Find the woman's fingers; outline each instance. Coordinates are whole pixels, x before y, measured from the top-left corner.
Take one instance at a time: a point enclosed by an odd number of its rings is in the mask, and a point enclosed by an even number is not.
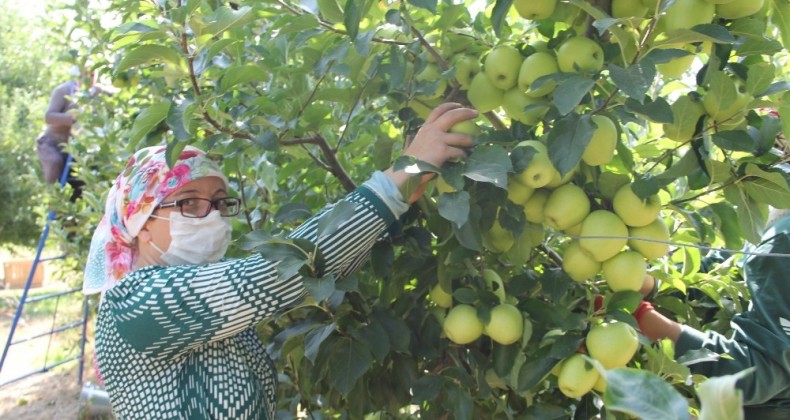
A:
[[[437,118],[433,123],[437,128],[443,131],[447,131],[454,125],[460,122],[475,118],[480,114],[476,110],[469,108],[458,107],[456,108],[449,109]]]
[[[463,107],[461,104],[453,102],[448,102],[440,105],[433,109],[426,119],[425,124],[429,124],[432,123],[449,111],[455,109]]]

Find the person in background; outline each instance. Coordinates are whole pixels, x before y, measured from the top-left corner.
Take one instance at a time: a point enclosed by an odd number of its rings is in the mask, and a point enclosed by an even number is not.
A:
[[[712,331],[703,332],[671,320],[654,309],[650,302],[644,301],[634,314],[643,334],[652,341],[668,338],[675,344],[675,356],[679,357],[692,350],[704,348],[727,356],[714,361],[701,362],[689,366],[692,372],[710,377],[734,374],[749,368],[755,369],[737,382],[737,387],[743,391],[745,415],[747,419],[790,419],[790,292],[790,210],[771,209],[769,220],[760,243],[747,254],[743,268],[743,274],[751,299],[748,309],[732,318],[733,335],[729,338]],[[655,278],[647,276],[642,289],[642,293],[655,289]]]
[[[238,259],[223,259],[231,237],[230,218],[239,213],[240,201],[230,195],[230,188],[218,165],[199,149],[187,146],[171,168],[166,164],[166,146],[155,146],[136,151],[109,191],[103,217],[93,236],[85,273],[84,294],[102,293],[95,333],[96,361],[117,418],[188,418],[276,419],[276,371],[253,327],[262,320],[302,299],[307,294],[301,275],[278,276],[277,262],[260,253]],[[299,226],[289,237],[312,241],[324,259],[323,271],[312,275],[343,277],[349,275],[367,259],[373,246],[421,194],[430,177],[419,177],[391,169],[375,174],[341,201],[354,207],[354,213],[332,232],[316,233],[321,219],[333,207],[329,206]],[[403,153],[439,167],[448,160],[463,157],[474,140],[467,135],[447,132],[455,123],[476,117],[477,111],[449,102],[434,109]]]
[[[78,111],[75,96],[85,83],[90,84],[87,88],[89,96],[94,96],[100,93],[108,93],[112,91],[95,84],[93,73],[86,73],[77,65],[73,65],[69,71],[70,80],[60,84],[52,91],[48,107],[45,114],[45,130],[36,141],[36,146],[43,173],[44,179],[47,184],[53,184],[59,182],[69,155],[63,149],[72,136],[72,129],[78,118]],[[74,177],[73,172],[70,168],[66,181],[72,188],[71,202],[77,200],[81,195],[84,182]]]

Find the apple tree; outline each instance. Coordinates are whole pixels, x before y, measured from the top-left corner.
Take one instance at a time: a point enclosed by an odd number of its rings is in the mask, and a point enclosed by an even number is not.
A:
[[[768,206],[790,208],[789,180],[779,166],[788,161],[788,54],[790,6],[786,0],[533,0],[465,1],[113,0],[110,7],[77,1],[74,25],[100,42],[86,51],[98,72],[121,91],[95,104],[78,146],[84,175],[95,188],[87,193],[86,224],[96,223],[107,182],[133,149],[165,142],[173,155],[190,143],[216,154],[245,207],[235,224],[234,256],[257,251],[280,261],[283,276],[322,263],[309,245],[285,241],[282,236],[315,211],[355,188],[373,172],[387,167],[437,175],[427,193],[374,248],[368,265],[350,278],[307,278],[308,300],[258,327],[280,371],[280,409],[309,416],[466,418],[587,418],[602,415],[684,419],[706,411],[705,396],[717,385],[738,402],[731,379],[715,382],[691,373],[689,365],[720,356],[706,351],[675,359],[670,342],[651,343],[639,334],[633,316],[646,272],[662,281],[653,304],[665,313],[696,328],[728,332],[728,320],[750,300],[739,274],[737,250],[759,238]],[[466,159],[437,167],[398,155],[432,108],[449,100],[480,110],[475,126],[457,127],[477,140]],[[334,229],[349,209],[337,208],[327,216],[324,229]],[[735,255],[710,269],[709,254],[717,249]]]

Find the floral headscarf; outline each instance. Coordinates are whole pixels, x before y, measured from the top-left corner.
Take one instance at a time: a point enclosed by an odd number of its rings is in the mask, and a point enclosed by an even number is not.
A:
[[[182,151],[172,169],[166,163],[166,146],[155,146],[142,149],[133,155],[110,189],[105,206],[105,213],[93,235],[84,276],[83,293],[88,294],[100,293],[110,289],[128,273],[132,271],[137,255],[134,242],[140,231],[155,209],[165,197],[186,183],[208,176],[215,176],[221,178],[227,187],[227,181],[216,162],[212,161],[202,150],[189,146]]]

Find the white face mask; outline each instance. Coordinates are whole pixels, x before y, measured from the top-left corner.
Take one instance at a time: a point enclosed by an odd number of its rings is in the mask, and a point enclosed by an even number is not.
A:
[[[189,218],[182,215],[177,211],[171,212],[169,219],[151,215],[155,218],[170,221],[170,228],[171,242],[167,251],[163,251],[152,242],[150,242],[151,246],[161,254],[162,261],[169,265],[197,265],[217,262],[224,256],[230,243],[231,233],[230,219],[221,216],[219,211],[213,209],[205,218]]]

